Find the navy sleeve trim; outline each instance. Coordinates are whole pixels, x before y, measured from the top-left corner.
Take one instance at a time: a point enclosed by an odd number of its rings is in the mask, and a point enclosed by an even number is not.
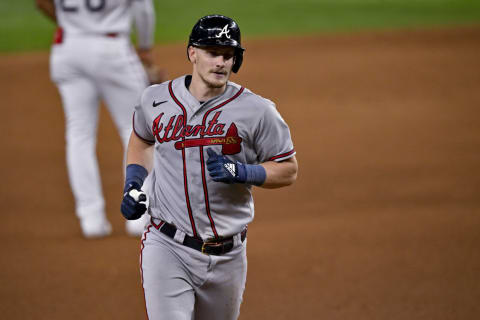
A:
[[[292,156],[296,153],[295,149],[292,149],[291,151],[281,154],[274,156],[268,159],[268,161],[281,161],[286,159]]]

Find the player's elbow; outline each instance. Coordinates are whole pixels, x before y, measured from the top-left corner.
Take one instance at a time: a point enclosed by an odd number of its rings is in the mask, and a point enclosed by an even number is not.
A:
[[[291,165],[289,168],[288,173],[287,171],[285,177],[284,182],[284,186],[289,186],[293,184],[296,180],[298,175],[298,165],[295,161],[294,165]]]
[[[275,180],[265,184],[262,187],[269,189],[275,189],[280,188],[287,187],[291,185],[295,182],[297,177],[297,173],[296,170],[291,169],[293,170],[286,172],[285,171],[281,177],[279,177]]]
[[[295,156],[294,155],[291,159],[290,163],[289,161],[288,172],[288,185],[292,185],[296,180],[298,175],[298,162]]]
[[[274,178],[267,178],[267,182],[262,185],[263,188],[272,189],[286,187],[292,185],[296,181],[298,173],[298,166],[297,162],[295,158],[290,159],[275,165],[281,167],[279,168],[277,167],[276,173]]]

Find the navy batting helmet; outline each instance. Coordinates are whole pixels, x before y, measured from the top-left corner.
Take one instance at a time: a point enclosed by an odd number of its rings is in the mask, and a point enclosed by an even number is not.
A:
[[[214,46],[226,46],[235,48],[235,59],[231,70],[235,73],[238,71],[243,61],[243,53],[245,49],[241,45],[241,36],[239,27],[233,19],[222,15],[207,15],[207,16],[200,18],[194,26],[189,37],[189,40],[187,48],[187,58],[188,56],[188,47],[193,46],[197,47]]]

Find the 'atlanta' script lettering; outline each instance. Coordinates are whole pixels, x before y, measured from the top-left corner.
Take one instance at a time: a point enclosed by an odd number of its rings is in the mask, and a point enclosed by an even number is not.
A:
[[[162,120],[164,113],[162,113],[155,118],[152,125],[152,131],[156,140],[160,143],[178,140],[185,137],[206,136],[212,136],[223,135],[224,133],[225,123],[218,123],[218,119],[222,111],[218,111],[208,123],[208,125],[200,124],[193,126],[189,125],[185,125],[185,119],[183,115],[175,115],[170,118],[165,126]]]

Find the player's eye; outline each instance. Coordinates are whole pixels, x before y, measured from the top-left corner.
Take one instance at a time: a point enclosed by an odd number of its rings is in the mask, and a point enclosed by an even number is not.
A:
[[[213,57],[217,57],[221,55],[222,55],[222,53],[218,51],[213,51],[213,50],[208,53]]]
[[[233,54],[229,53],[225,53],[224,55],[223,53],[223,56],[225,60],[229,60],[229,59],[233,58]]]

